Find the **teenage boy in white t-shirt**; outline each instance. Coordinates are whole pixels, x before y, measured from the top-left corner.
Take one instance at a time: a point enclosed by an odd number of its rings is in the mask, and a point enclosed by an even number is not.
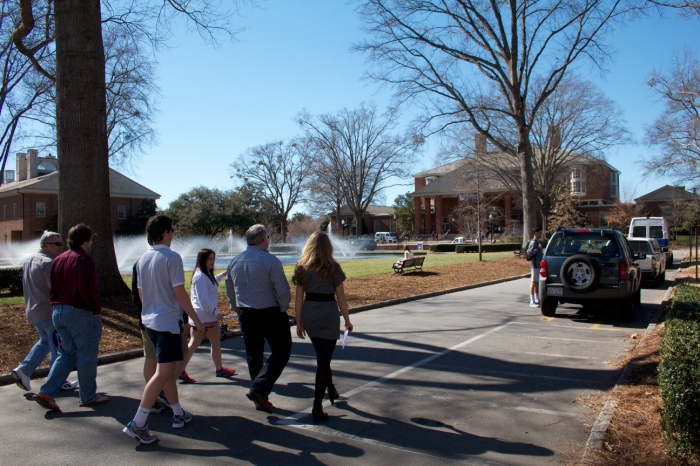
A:
[[[138,289],[142,304],[142,321],[155,349],[157,364],[156,373],[148,382],[144,390],[140,405],[134,418],[122,431],[143,444],[149,444],[157,440],[156,435],[150,433],[146,422],[148,415],[160,392],[164,390],[174,415],[172,428],[181,428],[192,419],[192,415],[182,409],[179,403],[176,380],[179,374],[176,369],[178,362],[183,361],[181,330],[183,323],[182,309],[194,321],[196,334],[204,334],[205,329],[193,308],[189,297],[184,287],[184,268],[181,256],[170,249],[174,233],[172,220],[164,215],[157,215],[150,218],[146,226],[150,249],[138,260]]]

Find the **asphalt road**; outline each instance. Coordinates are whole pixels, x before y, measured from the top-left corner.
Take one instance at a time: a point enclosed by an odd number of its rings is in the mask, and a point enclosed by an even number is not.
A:
[[[310,412],[315,366],[314,351],[309,341],[294,337],[293,356],[270,398],[276,408],[273,415],[257,412],[245,397],[249,384],[241,338],[223,341],[224,364],[239,371],[232,380],[216,379],[207,348],[201,348],[187,369],[198,383],[179,386],[182,406],[196,416],[184,429],[172,430],[170,411],[148,417],[151,430],[159,436],[158,443],[143,447],[120,431],[134,415],[143,387],[141,358],[98,368],[98,390],[108,392],[112,402],[92,409],[78,407],[77,392],[58,397],[63,413],[48,413],[15,385],[0,388],[0,455],[3,464],[45,465],[120,464],[358,464],[484,464],[533,465],[562,463],[564,452],[580,457],[595,413],[579,404],[577,398],[611,388],[620,374],[608,363],[624,356],[630,335],[644,331],[669,285],[642,290],[643,304],[633,322],[620,322],[608,317],[605,309],[582,309],[578,306],[559,306],[555,318],[543,318],[538,309],[528,307],[528,280],[519,280],[351,315],[355,328],[344,350],[337,348],[333,366],[335,383],[343,396],[334,406],[325,408],[331,419],[320,425],[311,424]],[[37,391],[42,381],[34,380],[32,385]]]

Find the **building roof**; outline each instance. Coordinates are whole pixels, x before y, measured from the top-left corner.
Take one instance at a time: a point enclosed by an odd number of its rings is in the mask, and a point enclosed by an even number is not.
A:
[[[390,206],[383,206],[369,205],[365,213],[366,215],[375,216],[394,216],[394,208]],[[340,216],[349,216],[354,215],[347,204],[340,209]],[[335,211],[328,214],[331,216],[335,216],[336,212]]]
[[[52,173],[27,180],[16,182],[10,182],[0,187],[0,198],[22,193],[27,194],[53,194],[58,195],[58,171]],[[154,199],[159,199],[161,196],[140,184],[120,173],[110,168],[109,170],[110,186],[110,196],[121,198]]]
[[[461,164],[456,168],[424,186],[411,194],[414,196],[443,196],[456,195],[460,193],[477,192],[477,185],[476,178],[469,173],[474,170],[473,165],[461,160]],[[503,182],[493,175],[492,171],[488,169],[481,169],[480,174],[481,178],[478,181],[478,191],[483,193],[502,192],[507,190]]]
[[[688,191],[686,191],[684,186],[674,186],[666,185],[640,197],[634,199],[635,202],[669,202],[675,200],[693,200],[698,198],[698,195]]]

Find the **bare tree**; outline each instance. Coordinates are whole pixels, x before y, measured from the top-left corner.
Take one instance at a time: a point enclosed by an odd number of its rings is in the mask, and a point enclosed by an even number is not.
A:
[[[58,230],[65,236],[69,227],[81,222],[89,224],[100,238],[92,248],[98,270],[101,295],[107,296],[126,293],[127,289],[118,270],[114,249],[111,227],[109,177],[109,136],[107,128],[107,88],[105,78],[105,57],[102,34],[101,0],[62,0],[56,3],[54,15],[56,58],[56,73],[54,78],[36,62],[36,51],[25,46],[25,40],[35,27],[34,13],[41,1],[20,0],[22,22],[15,28],[15,45],[22,44],[18,49],[33,62],[35,68],[50,79],[56,79],[56,121],[59,195]],[[166,26],[174,13],[186,17],[190,24],[206,38],[211,39],[222,33],[229,36],[233,33],[229,27],[230,9],[219,8],[220,0],[146,0],[138,2],[125,0],[126,12],[131,5],[152,13],[142,25],[135,25],[134,31],[157,31]]]
[[[283,243],[286,238],[287,218],[293,207],[305,200],[304,195],[306,191],[310,168],[313,164],[313,159],[306,143],[301,140],[293,140],[286,143],[282,141],[275,141],[249,149],[230,165],[232,176],[237,178],[253,187],[257,192],[260,198],[266,201],[272,208],[277,221],[278,230]]]
[[[307,112],[301,113],[298,118],[300,125],[305,129],[307,137],[321,164],[332,174],[328,181],[339,180],[344,198],[355,217],[358,237],[362,234],[362,218],[368,207],[376,198],[382,194],[382,190],[390,186],[385,183],[392,177],[406,177],[410,172],[415,152],[423,140],[407,135],[391,134],[397,123],[398,116],[394,111],[382,116],[378,115],[374,106],[369,107],[364,104],[354,110],[343,109],[335,115],[325,114],[314,118]]]
[[[549,96],[554,93],[571,65],[584,56],[598,61],[608,55],[602,40],[612,21],[626,11],[622,0],[576,0],[565,3],[555,0],[539,1],[488,2],[484,0],[364,0],[361,15],[374,39],[356,47],[382,67],[370,77],[393,86],[399,101],[415,100],[422,105],[424,116],[420,123],[432,133],[453,124],[469,124],[502,152],[516,154],[519,163],[524,214],[524,245],[528,241],[535,222],[535,190],[530,129]]]
[[[685,16],[691,16],[700,15],[700,2],[696,1],[682,0],[658,1],[659,0],[649,0],[649,4],[650,3],[657,6],[676,9],[676,10],[680,10],[680,13]]]
[[[651,156],[645,163],[647,173],[669,175],[680,181],[689,181],[697,184],[700,179],[700,61],[688,50],[683,50],[675,55],[671,68],[668,72],[655,71],[648,83],[657,93],[666,106],[662,114],[646,131],[646,143],[658,149],[658,153]]]

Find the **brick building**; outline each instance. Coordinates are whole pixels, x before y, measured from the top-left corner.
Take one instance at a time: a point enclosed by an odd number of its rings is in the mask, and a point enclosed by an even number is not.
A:
[[[521,230],[523,217],[520,192],[512,192],[503,179],[520,180],[520,167],[511,164],[510,159],[497,152],[486,152],[486,141],[477,139],[475,146],[476,158],[466,159],[430,169],[413,175],[415,189],[413,193],[415,221],[414,230],[422,235],[434,231],[442,234],[448,231],[452,234],[465,233],[455,211],[460,203],[475,197],[478,180],[478,193],[485,198],[494,197],[494,202],[502,214],[494,225],[504,229]],[[571,156],[569,163],[555,175],[560,185],[570,190],[571,195],[579,199],[578,205],[590,222],[598,226],[607,226],[606,214],[619,196],[619,171],[604,161],[583,155]],[[489,157],[489,164],[480,163],[479,158]],[[494,163],[500,165],[500,175],[493,170]],[[537,221],[541,226],[541,217],[538,212]]]
[[[373,234],[377,232],[397,232],[393,206],[380,206],[370,205],[367,209],[363,218],[364,225],[363,234]],[[337,218],[336,211],[329,214],[331,221],[331,226],[333,233],[337,235],[348,236],[352,225],[355,219],[353,212],[352,212],[347,205],[340,209],[341,226],[336,224]]]
[[[6,184],[0,185],[0,244],[28,241],[38,238],[47,228],[55,228],[58,209],[58,182],[57,159],[51,156],[39,157],[36,150],[29,150],[25,153],[17,153],[16,173],[9,170],[5,173]],[[117,232],[130,215],[135,215],[144,199],[154,202],[161,196],[114,170],[110,169],[111,214],[113,234]]]

